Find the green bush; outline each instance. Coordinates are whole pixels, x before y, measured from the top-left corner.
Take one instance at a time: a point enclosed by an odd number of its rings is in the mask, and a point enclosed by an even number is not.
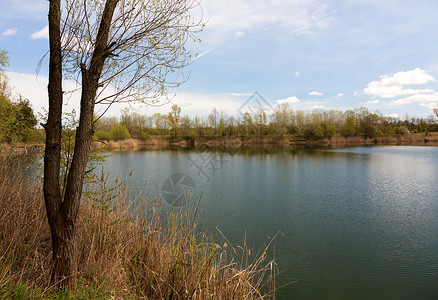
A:
[[[335,124],[333,122],[329,121],[324,121],[322,124],[324,131],[324,136],[330,139],[337,133],[337,129]]]
[[[129,131],[126,126],[125,126],[121,124],[117,124],[112,127],[110,131],[110,135],[112,140],[122,140],[131,138]]]
[[[401,127],[396,127],[394,128],[394,132],[399,135],[406,135],[410,133],[408,129],[404,126],[399,126]]]
[[[101,129],[99,130],[98,130],[94,133],[94,137],[95,139],[109,141],[111,139],[111,135],[110,132],[105,131]]]

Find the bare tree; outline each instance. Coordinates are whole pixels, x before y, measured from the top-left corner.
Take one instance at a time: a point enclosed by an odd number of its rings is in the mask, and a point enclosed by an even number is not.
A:
[[[156,97],[165,95],[168,87],[177,86],[185,80],[180,72],[176,72],[192,61],[190,53],[184,46],[195,40],[194,33],[201,28],[199,22],[195,22],[189,13],[199,4],[194,0],[170,0],[166,1],[154,0],[86,0],[82,1],[70,0],[49,0],[49,82],[48,86],[49,102],[48,120],[45,125],[46,133],[46,144],[44,162],[44,195],[47,214],[51,232],[54,266],[52,280],[60,287],[75,288],[78,267],[77,256],[77,231],[76,226],[79,209],[83,183],[93,132],[93,115],[96,104],[111,104],[124,101],[148,101],[155,102]],[[61,122],[63,99],[62,78],[75,79],[81,91],[79,124],[76,131],[74,153],[69,169],[64,193],[61,193],[60,178],[61,136],[62,126]]]

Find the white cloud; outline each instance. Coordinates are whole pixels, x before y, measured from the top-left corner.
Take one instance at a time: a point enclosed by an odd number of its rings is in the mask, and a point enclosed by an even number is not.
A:
[[[18,30],[17,28],[9,28],[4,31],[2,33],[3,36],[12,36],[16,35],[16,34]]]
[[[314,105],[309,108],[313,110],[325,109],[326,107],[325,105],[317,104]]]
[[[283,36],[291,37],[295,34],[306,32],[312,32],[327,28],[333,20],[329,5],[316,0],[299,1],[295,0],[273,0],[269,1],[261,0],[203,0],[201,4],[205,18],[207,22],[204,32],[205,36],[204,40],[208,43],[220,43],[234,36],[236,32],[244,32],[248,34],[269,29],[271,35],[278,37]]]
[[[296,96],[292,96],[287,98],[276,100],[277,104],[289,103],[290,104],[298,103],[300,102],[299,98],[297,98]]]
[[[21,13],[22,14],[24,13],[33,17],[36,17],[40,19],[47,18],[48,5],[48,1],[40,0],[15,0],[10,2],[14,3],[13,4],[14,10]]]
[[[422,103],[424,104],[438,101],[438,92],[436,92],[432,94],[418,94],[414,95],[404,98],[396,100],[390,102],[390,105],[401,105],[413,103]]]
[[[316,110],[329,109],[327,101],[302,101],[294,105],[294,109],[297,110],[307,111],[312,110]]]
[[[187,114],[192,116],[197,115],[205,118],[215,107],[219,112],[223,112],[230,115],[234,115],[241,110],[243,105],[250,105],[247,103],[248,99],[248,93],[234,93],[212,94],[188,93],[177,93],[171,101],[171,102],[180,106],[182,110],[183,115]],[[164,113],[168,113],[170,110],[170,105],[166,105],[158,108],[147,107],[141,110],[141,114],[150,114],[152,110],[160,109]],[[249,96],[253,96],[255,94],[250,92]]]
[[[300,72],[298,71],[296,71],[294,75],[295,77],[299,77],[300,76]]]
[[[42,113],[48,109],[48,90],[47,92],[48,77],[40,75],[11,72],[7,72],[14,93],[21,94],[23,98],[28,98],[33,108],[36,113]],[[76,110],[78,113],[80,106],[79,107],[80,100],[80,90],[73,93],[68,92],[78,89],[78,87],[75,82],[66,80],[63,83],[63,90],[67,92],[64,95],[64,110],[69,111]],[[109,114],[120,115],[120,111],[125,105],[116,105],[110,108]]]
[[[30,37],[33,39],[48,39],[49,37],[49,31],[48,26],[45,26],[44,28],[38,31],[33,33]]]
[[[344,95],[344,93],[339,93],[335,96],[338,98],[345,96]]]
[[[322,93],[317,91],[313,91],[307,94],[310,96],[321,96],[324,94]]]
[[[420,104],[420,106],[422,106],[426,107],[432,111],[434,111],[432,110],[438,107],[438,100],[437,102],[423,103]]]
[[[364,90],[365,94],[376,96],[384,98],[393,98],[401,96],[411,95],[421,93],[430,93],[435,92],[431,89],[405,89],[400,86],[384,87],[377,87],[373,86],[375,87],[369,87]]]
[[[374,81],[370,82],[364,90],[364,94],[386,98],[391,98],[422,93],[433,93],[434,91],[430,89],[419,89],[405,88],[405,86],[412,85],[420,85],[435,81],[435,78],[430,75],[425,71],[417,67],[416,69],[408,71],[403,72],[399,72],[392,75],[382,75],[380,81]]]
[[[234,37],[235,39],[239,39],[245,36],[245,33],[242,31],[237,31],[236,33],[235,31]]]
[[[236,97],[240,97],[244,96],[245,97],[249,97],[253,95],[255,93],[249,93],[245,92],[241,93],[231,92],[233,93],[227,93],[224,95]]]
[[[42,107],[47,107],[48,99],[47,93],[47,89],[48,77],[44,76],[38,76],[38,77],[34,74],[30,74],[11,72],[7,72],[7,76],[9,77],[11,85],[13,88],[15,93],[19,93],[25,98],[29,99],[30,102],[35,110],[40,111]]]
[[[384,116],[388,118],[399,119],[399,115],[396,113],[391,114],[386,115]]]
[[[377,104],[381,101],[377,100],[373,100],[365,102],[365,104],[369,105],[372,104]]]
[[[11,72],[7,72],[7,76],[9,77],[11,85],[14,89],[13,91],[17,94],[21,94],[23,98],[28,98],[33,107],[34,111],[38,112],[43,113],[43,110],[48,108],[48,90],[47,92],[48,77],[40,75]],[[73,94],[71,97],[66,95],[65,98],[66,109],[71,111],[74,108],[77,112],[79,108],[79,95]],[[67,81],[63,82],[64,90],[73,90],[75,87],[75,83]]]
[[[164,98],[160,100],[158,105],[134,104],[128,105],[137,112],[142,114],[151,115],[156,112],[163,113],[169,113],[172,103],[178,104],[182,109],[182,114],[206,116],[215,108],[219,111],[225,112],[231,115],[235,114],[245,101],[249,95],[253,95],[253,93],[195,94],[197,93],[179,93],[172,97],[170,102],[165,100]],[[14,93],[19,93],[25,98],[29,99],[35,112],[43,113],[44,109],[48,109],[48,94],[47,89],[48,77],[39,75],[11,72],[7,72],[11,85],[14,89]],[[73,93],[64,93],[64,111],[70,111],[74,109],[79,113],[80,91]],[[122,109],[129,106],[125,103],[118,103],[111,106],[105,115],[112,116],[120,116]],[[69,81],[63,81],[63,89],[66,91],[77,89],[76,83]],[[103,112],[107,106],[103,105],[99,105],[96,108],[96,113]]]

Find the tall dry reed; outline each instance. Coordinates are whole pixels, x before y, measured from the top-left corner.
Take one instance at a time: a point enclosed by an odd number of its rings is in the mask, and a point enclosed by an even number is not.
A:
[[[207,234],[197,231],[194,209],[169,210],[158,199],[149,199],[140,193],[132,195],[125,184],[116,184],[116,187],[108,188],[108,178],[95,175],[92,180],[84,196],[80,210],[78,226],[79,271],[78,275],[81,285],[103,293],[92,294],[97,298],[170,299],[271,299],[275,298],[274,282],[276,269],[274,261],[267,261],[266,249],[262,249],[261,253],[252,260],[248,260],[251,254],[246,247],[233,247],[229,244],[217,245]],[[51,267],[52,263],[50,237],[40,184],[28,180],[15,171],[2,165],[0,172],[0,296],[12,295],[11,288],[18,284],[25,285],[28,290],[37,289],[39,297],[51,298],[55,289],[50,284]],[[241,260],[235,261],[236,254],[240,251]]]

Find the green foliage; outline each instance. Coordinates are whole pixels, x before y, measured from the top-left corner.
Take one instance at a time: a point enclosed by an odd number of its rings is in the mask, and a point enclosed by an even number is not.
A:
[[[126,126],[121,124],[116,124],[118,125],[113,126],[110,131],[110,135],[112,140],[122,140],[131,138],[131,136]]]
[[[110,132],[105,131],[101,129],[95,132],[93,136],[94,138],[99,140],[108,141],[111,139],[111,135]]]
[[[345,122],[340,131],[343,136],[346,137],[352,137],[356,135],[357,133],[357,123],[354,116],[348,116],[345,121]]]
[[[54,289],[46,290],[13,280],[9,278],[4,283],[0,281],[0,299],[27,300],[27,299],[42,300],[80,300],[107,299],[111,297],[107,290],[106,292],[102,285],[91,286],[87,284],[85,278],[78,278],[78,287],[76,291],[72,292],[67,292],[62,290]]]
[[[277,104],[271,116],[271,123],[274,130],[278,135],[282,136],[288,133],[295,133],[294,128],[294,123],[295,119],[294,112],[288,103]]]
[[[303,134],[306,139],[315,140],[316,140],[320,139],[324,137],[324,129],[322,125],[322,121],[320,116],[318,114],[314,114],[308,121],[306,126],[305,126]]]
[[[317,140],[323,138],[324,136],[324,129],[321,125],[320,123],[312,123],[307,126],[306,127],[304,131],[304,137],[307,139],[313,140]]]
[[[220,118],[219,125],[217,129],[217,134],[220,136],[224,136],[225,134],[225,126],[224,119],[222,118]]]
[[[194,132],[196,136],[196,132],[194,130],[190,130],[193,128],[193,124],[191,119],[190,116],[186,115],[181,118],[180,129],[181,135],[188,136],[190,136],[191,132]]]
[[[119,123],[117,119],[117,117],[101,117],[103,118],[98,118],[94,123],[94,127],[96,131],[102,130],[105,131],[109,132],[113,126],[118,124]]]
[[[181,116],[181,107],[173,105],[170,112],[166,114],[157,113],[151,116],[141,115],[135,112],[131,113],[127,110],[123,110],[120,124],[115,117],[100,119],[96,126],[97,130],[94,137],[99,140],[109,140],[114,139],[110,132],[111,128],[122,125],[128,129],[130,136],[138,139],[145,140],[152,135],[161,135],[165,136],[171,134],[175,137],[180,136],[194,141],[197,137],[231,137],[278,136],[287,138],[288,135],[299,135],[311,141],[326,138],[330,139],[339,134],[346,138],[350,137],[375,138],[381,136],[392,136],[396,134],[407,134],[399,131],[400,126],[404,127],[410,132],[417,133],[437,130],[436,119],[432,116],[426,119],[404,117],[403,121],[398,118],[384,117],[378,112],[373,113],[363,107],[345,112],[334,110],[308,112],[302,111],[294,111],[287,102],[276,106],[270,116],[260,109],[252,113],[246,112],[238,117],[230,116],[220,113],[215,109],[204,119],[198,116],[191,117],[187,115]]]
[[[176,138],[178,134],[178,130],[180,126],[181,118],[181,109],[178,105],[174,104],[171,109],[172,109],[170,113],[168,115],[168,121],[173,131],[175,139]]]
[[[154,132],[157,134],[165,134],[165,130],[166,132],[168,122],[167,121],[167,116],[163,115],[159,113],[156,113],[151,116],[153,127],[155,130]]]
[[[395,134],[402,135],[408,135],[410,133],[407,127],[403,126],[399,126],[401,127],[395,127],[394,130]]]
[[[255,128],[254,129],[256,134],[259,135],[263,135],[266,133],[267,117],[265,111],[261,108],[260,108],[255,112],[254,117],[254,124]]]
[[[321,123],[324,130],[324,137],[326,137],[330,139],[337,133],[337,129],[335,123],[331,121],[325,121]]]
[[[71,112],[64,112],[62,120],[61,143],[60,177],[61,183],[61,191],[63,194],[67,180],[68,173],[70,168],[73,157],[75,144],[76,131],[79,121],[76,116],[76,111],[72,110]],[[87,167],[88,171],[92,170],[98,165],[102,163],[109,155],[107,154],[103,154],[101,149],[94,148],[90,150],[88,158]],[[44,115],[41,115],[41,119],[45,122],[48,117]],[[85,179],[86,183],[90,177],[87,172]],[[43,169],[42,165],[38,167],[41,171]],[[42,132],[38,133],[42,135]]]
[[[29,100],[20,97],[18,102],[13,102],[4,95],[0,95],[0,142],[5,142],[9,143],[18,142],[29,142],[33,141],[34,132],[34,128],[37,123],[37,120],[30,105]]]
[[[14,110],[13,105],[9,99],[1,95],[0,96],[0,142],[10,142],[11,138],[10,137],[10,125],[13,124],[13,112]]]
[[[9,57],[7,55],[8,52],[5,50],[4,49],[0,49],[0,71],[1,73],[4,72],[4,68],[9,65]]]
[[[249,136],[254,134],[254,126],[253,119],[250,113],[246,112],[245,112],[243,116],[242,128],[245,136]]]
[[[37,121],[35,117],[31,106],[28,99],[24,99],[19,95],[18,100],[13,102],[11,95],[11,89],[9,85],[8,79],[4,71],[4,68],[9,65],[9,59],[5,50],[0,49],[0,142],[14,143],[15,142],[32,142],[34,137],[33,131]]]

